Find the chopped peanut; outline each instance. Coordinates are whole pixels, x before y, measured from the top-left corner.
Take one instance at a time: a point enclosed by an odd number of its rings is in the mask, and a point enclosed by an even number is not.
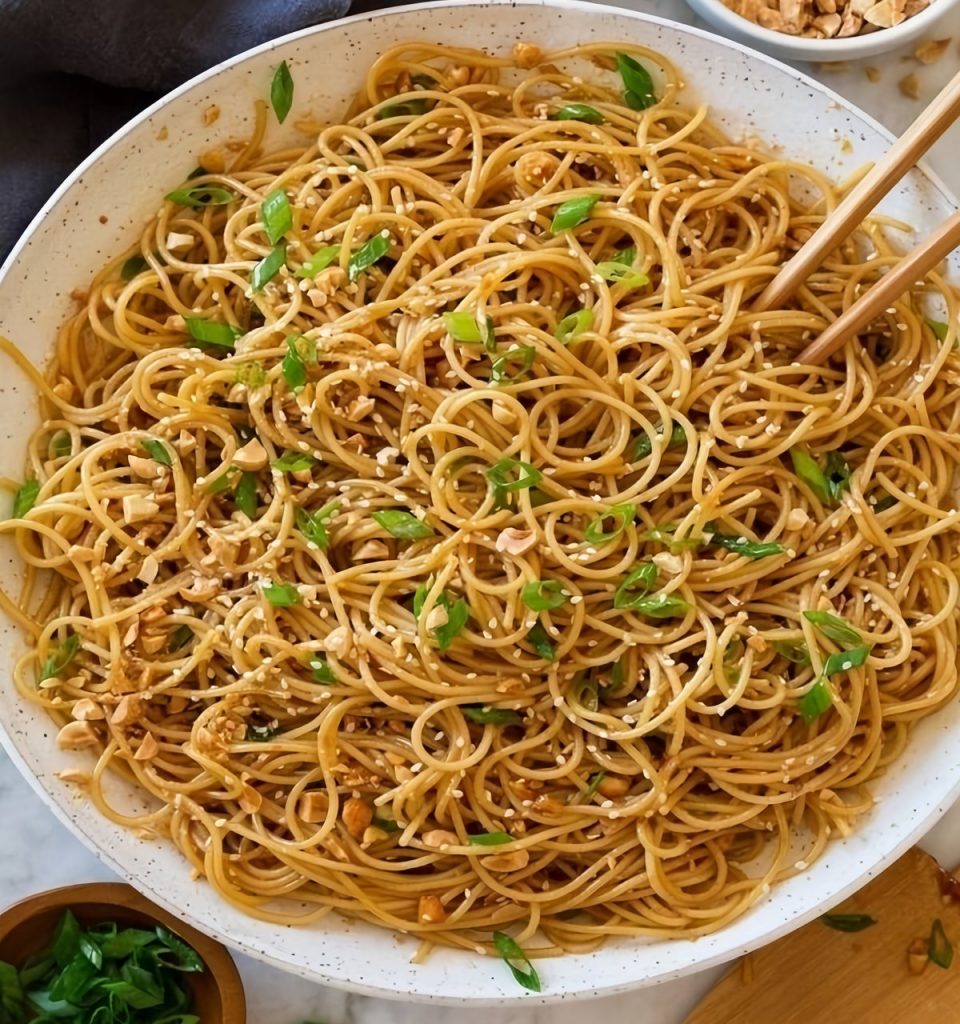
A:
[[[764,637],[758,634],[750,635],[746,642],[748,647],[759,653],[764,653],[769,647],[768,643]]]
[[[523,869],[529,864],[529,853],[525,848],[514,852],[498,854],[483,857],[481,863],[488,870],[500,872],[509,872]]]
[[[143,702],[138,696],[128,695],[121,698],[109,720],[112,725],[125,725],[136,721],[143,713]]]
[[[531,69],[535,67],[543,61],[543,53],[540,47],[530,43],[520,41],[514,44],[512,52],[513,59],[516,66],[523,69]]]
[[[130,524],[140,520],[151,518],[160,511],[160,507],[150,496],[137,494],[128,494],[123,497],[122,503],[123,516],[125,523]]]
[[[421,842],[426,846],[432,848],[440,848],[447,845],[460,845],[460,841],[456,834],[449,831],[437,829],[425,832],[421,836]]]
[[[99,746],[98,736],[93,726],[88,721],[73,721],[63,726],[57,734],[57,743],[60,748],[66,750],[76,750]]]
[[[538,150],[525,153],[515,163],[515,175],[518,180],[536,187],[542,187],[557,171],[560,165],[559,161],[553,154]]]
[[[352,635],[348,627],[344,626],[338,626],[332,630],[324,639],[322,644],[323,650],[333,653],[342,658],[346,656],[352,645]]]
[[[603,796],[609,798],[617,798],[625,796],[628,793],[630,784],[628,779],[622,777],[610,775],[603,778],[597,786],[597,791]]]
[[[268,453],[258,438],[253,438],[235,452],[232,461],[235,466],[244,471],[256,471],[265,468],[268,462]]]
[[[506,552],[512,555],[520,555],[534,547],[537,543],[537,533],[532,530],[522,530],[512,527],[508,527],[500,532],[497,538],[496,545],[497,552]]]
[[[75,720],[80,721],[101,720],[105,718],[105,713],[102,707],[90,698],[83,698],[75,702],[71,710],[71,715]]]
[[[449,619],[447,611],[442,605],[436,605],[431,610],[427,616],[425,621],[425,625],[428,630],[434,630],[440,628],[448,623]]]
[[[907,955],[908,969],[912,975],[919,975],[925,970],[929,960],[928,941],[925,937],[913,939],[907,948]]]
[[[366,828],[371,824],[373,816],[373,810],[368,802],[359,798],[350,798],[345,802],[341,814],[342,819],[347,830],[354,839],[361,839]]]
[[[420,895],[418,903],[418,918],[419,922],[429,924],[436,924],[444,922],[447,919],[448,915],[439,898],[435,895]]]
[[[298,814],[305,822],[318,823],[325,821],[329,808],[329,796],[324,792],[311,790],[304,793],[300,796]]]
[[[153,733],[148,731],[144,736],[137,750],[134,754],[134,759],[140,761],[152,759],[159,751],[159,745]]]

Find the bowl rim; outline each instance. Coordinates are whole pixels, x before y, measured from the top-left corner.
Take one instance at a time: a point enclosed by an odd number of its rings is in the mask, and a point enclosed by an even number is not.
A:
[[[817,61],[829,56],[829,60],[855,59],[859,56],[865,57],[877,52],[876,48],[883,42],[882,51],[893,50],[930,27],[957,4],[960,0],[933,0],[927,8],[897,25],[864,35],[827,39],[815,39],[803,36],[796,36],[766,28],[733,11],[721,0],[687,0],[697,13],[706,18],[712,18],[726,30],[741,36],[749,37],[772,50],[791,51],[790,59]],[[709,8],[712,13],[708,16],[697,8]]]
[[[588,17],[599,11],[640,24],[657,25],[730,49],[784,73],[856,116],[892,145],[897,136],[857,105],[807,73],[745,43],[701,27],[595,0],[424,0],[418,3],[351,15],[301,29],[251,47],[190,78],[140,112],[107,138],[65,178],[30,222],[0,268],[0,286],[29,241],[56,204],[107,151],[122,143],[130,132],[180,96],[228,69],[282,46],[352,24],[445,8],[529,7],[570,11]],[[829,898],[793,915],[757,937],[718,950],[693,962],[671,968],[669,974],[594,985],[589,982],[574,990],[489,996],[446,995],[408,991],[342,975],[327,974],[290,961],[229,934],[219,935],[225,946],[284,971],[326,985],[369,996],[397,1001],[473,1008],[524,1004],[530,1007],[622,994],[704,972],[770,943],[804,925],[860,889],[874,875],[891,864],[929,830],[960,796],[960,771],[939,802],[925,811],[900,841],[874,859],[864,860],[855,879],[835,890]],[[187,905],[177,906],[172,895],[149,888],[139,889],[140,879],[118,861],[114,854],[102,848],[46,789],[20,754],[5,720],[0,716],[0,743],[20,772],[57,819],[96,856],[145,897],[179,921],[203,933],[204,926]],[[922,160],[916,165],[922,176],[948,201],[960,207],[960,200]]]
[[[91,882],[63,886],[35,893],[14,902],[0,911],[0,940],[5,939],[11,932],[39,914],[47,911],[86,907],[103,907],[108,920],[110,907],[132,910],[156,922],[190,945],[207,966],[207,974],[200,983],[214,986],[219,993],[223,1012],[220,1024],[246,1024],[246,1006],[244,989],[240,975],[232,956],[222,943],[150,900],[132,885],[124,882]]]

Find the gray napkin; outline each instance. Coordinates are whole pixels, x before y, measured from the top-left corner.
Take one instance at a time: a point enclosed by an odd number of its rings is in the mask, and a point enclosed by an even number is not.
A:
[[[0,0],[0,262],[49,194],[90,150],[155,98],[195,74],[242,50],[285,33],[346,14],[351,0]]]

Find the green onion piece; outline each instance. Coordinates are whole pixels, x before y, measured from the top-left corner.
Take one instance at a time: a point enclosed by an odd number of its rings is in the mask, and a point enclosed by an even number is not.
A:
[[[945,322],[935,321],[928,318],[925,322],[940,342],[944,342],[947,337],[949,329],[949,324]]]
[[[447,331],[454,340],[469,344],[483,344],[488,351],[494,351],[496,347],[494,337],[494,325],[491,317],[486,316],[482,323],[469,311],[459,310],[444,313],[443,317]]]
[[[594,320],[594,311],[590,308],[584,308],[568,315],[558,323],[555,332],[555,336],[560,343],[566,345],[583,333],[588,331],[592,328]]]
[[[478,724],[509,725],[521,723],[522,718],[516,711],[507,709],[483,707],[478,706],[474,707],[464,706],[462,710],[465,717]]]
[[[436,535],[436,531],[427,523],[409,512],[397,509],[376,510],[372,516],[378,524],[395,538],[405,540],[421,540]]]
[[[280,732],[279,728],[271,725],[262,725],[247,723],[246,728],[245,738],[250,741],[257,742],[267,742]]]
[[[823,504],[834,506],[839,504],[843,493],[848,490],[851,471],[849,464],[839,451],[829,452],[826,459],[826,470],[822,469],[812,457],[802,449],[794,448],[789,451],[795,472],[814,492]]]
[[[121,267],[121,279],[125,281],[129,281],[145,270],[149,269],[149,264],[143,256],[139,255],[135,255],[127,259]]]
[[[305,509],[298,507],[295,511],[295,522],[297,528],[309,543],[313,543],[321,550],[327,550],[329,543],[329,538],[326,528],[326,521],[339,511],[339,502],[331,502],[312,513]]]
[[[26,515],[34,506],[38,497],[41,486],[38,479],[31,477],[24,481],[14,494],[12,518],[19,519]]]
[[[584,789],[580,795],[580,802],[585,803],[591,801],[598,791],[600,786],[606,777],[606,773],[601,771],[591,776],[588,781],[588,786]]]
[[[507,964],[517,982],[524,987],[535,992],[541,992],[541,983],[538,975],[524,951],[513,938],[506,934],[498,931],[493,934],[495,948],[500,956]]]
[[[284,60],[277,68],[271,81],[270,98],[272,106],[279,122],[283,123],[291,109],[294,91],[294,83],[287,64]]]
[[[234,493],[234,499],[237,509],[243,513],[251,520],[255,519],[258,506],[258,479],[256,473],[243,471]]]
[[[530,464],[510,457],[499,461],[484,472],[492,485],[495,508],[505,507],[508,494],[529,488],[541,482],[543,478],[542,473]]]
[[[871,499],[872,503],[871,507],[873,512],[878,513],[886,510],[897,504],[897,499],[891,494],[881,492],[881,497],[875,500]]]
[[[621,250],[614,256],[610,262],[622,264],[628,267],[632,267],[636,260],[637,254],[637,249],[633,244]]]
[[[448,619],[447,623],[434,629],[433,634],[438,647],[442,651],[448,650],[454,640],[464,628],[470,616],[469,607],[465,599],[461,598],[450,605],[448,598],[446,605]]]
[[[272,245],[276,245],[293,226],[293,212],[286,194],[283,188],[276,188],[265,197],[261,204],[261,216],[268,239]]]
[[[642,432],[636,437],[631,454],[631,461],[638,461],[652,454],[653,446],[653,440],[649,434]],[[667,446],[668,449],[687,446],[687,436],[683,427],[677,423],[673,423],[671,433]],[[663,436],[663,423],[656,428],[658,437]]]
[[[608,689],[608,693],[615,693],[620,690],[624,683],[625,679],[625,669],[622,657],[612,664],[610,672],[610,683]]]
[[[871,648],[867,644],[829,655],[824,665],[823,675],[827,677],[859,667],[863,666],[869,656]]]
[[[630,608],[645,616],[652,618],[669,618],[682,617],[692,608],[687,601],[673,594],[658,594],[641,598]]]
[[[187,176],[187,180],[193,180],[199,177],[201,177],[209,173],[204,167],[197,165]]]
[[[538,580],[527,584],[522,589],[521,596],[523,603],[530,609],[536,611],[551,610],[561,607],[569,599],[563,592],[563,584],[557,580]]]
[[[555,648],[544,627],[539,621],[528,632],[525,639],[531,646],[536,654],[545,661],[552,663],[555,659]]]
[[[400,826],[394,820],[378,815],[374,815],[372,822],[373,826],[388,834],[394,834],[400,831]],[[304,1022],[304,1024],[310,1024],[310,1022]]]
[[[66,431],[60,431],[51,439],[51,448],[54,458],[62,458],[72,455],[72,439],[70,434]]]
[[[171,201],[181,206],[196,208],[229,204],[236,199],[236,195],[225,188],[214,185],[196,185],[186,189],[179,189],[172,191],[165,196],[166,200]]]
[[[204,493],[211,495],[215,495],[223,492],[231,488],[233,475],[236,471],[234,466],[229,466],[225,472],[205,486]]]
[[[467,836],[468,845],[483,846],[497,846],[512,842],[515,838],[504,832],[489,832]]]
[[[604,116],[600,111],[589,105],[582,103],[569,103],[550,115],[549,119],[555,121],[574,120],[596,125],[604,123]]]
[[[286,607],[296,605],[301,602],[301,596],[296,586],[289,584],[270,583],[261,586],[263,595],[273,607]]]
[[[570,688],[570,698],[571,703],[578,705],[591,712],[596,712],[599,707],[599,685],[597,680],[584,673],[578,673],[572,682]]]
[[[612,506],[603,512],[588,524],[584,532],[584,537],[587,542],[593,545],[607,543],[619,537],[623,532],[629,523],[633,522],[636,512],[636,507],[632,504],[624,503]],[[616,524],[612,530],[604,531],[603,524],[609,518],[613,519]]]
[[[708,524],[706,528],[707,532],[712,533],[710,543],[721,547],[738,555],[751,559],[759,559],[783,554],[787,551],[783,545],[776,542],[753,542],[740,535],[728,535],[712,531],[712,524]]]
[[[826,611],[815,610],[813,611],[804,611],[803,616],[814,625],[817,630],[829,639],[842,646],[862,644],[863,639],[861,635],[852,625],[842,618]]]
[[[248,388],[253,389],[260,387],[266,382],[266,371],[263,365],[255,361],[240,364],[235,371],[234,379],[236,383],[242,384]]]
[[[822,470],[816,461],[805,451],[799,448],[791,448],[790,454],[794,470],[798,477],[809,486],[822,502],[826,503],[828,499],[827,492],[827,480]]]
[[[565,230],[569,230],[581,224],[590,218],[594,208],[601,198],[600,194],[591,194],[570,199],[560,205],[555,214],[551,224],[551,233],[556,234]]]
[[[619,51],[616,55],[617,68],[623,81],[625,102],[631,109],[638,110],[646,109],[655,104],[657,100],[652,79],[645,67],[632,57]]]
[[[630,572],[617,587],[614,597],[614,608],[620,610],[636,608],[639,601],[643,599],[656,582],[658,571],[657,566],[651,562],[646,562]]]
[[[531,369],[536,355],[536,350],[533,346],[521,345],[512,347],[492,362],[491,367],[491,382],[495,384],[512,383],[517,381]],[[510,363],[520,361],[520,368],[511,374],[507,374],[507,367]]]
[[[595,273],[605,280],[614,284],[623,285],[628,288],[637,288],[649,284],[649,276],[617,261],[605,261],[596,265]]]
[[[431,575],[426,581],[418,585],[414,593],[413,608],[413,612],[415,620],[419,621],[420,615],[427,596],[435,581],[434,575]]]
[[[329,664],[326,660],[320,657],[310,657],[308,664],[313,674],[314,680],[322,683],[335,684],[338,682],[337,678]]]
[[[251,272],[250,281],[253,292],[262,291],[266,284],[274,278],[285,264],[286,254],[285,244],[279,244],[265,257],[256,264]]]
[[[405,116],[419,116],[431,110],[434,106],[434,102],[425,97],[385,105],[377,110],[377,119],[384,119]]]
[[[244,333],[242,329],[233,326],[229,324],[212,321],[197,317],[185,317],[186,326],[192,338],[201,343],[234,349],[236,339]]]
[[[824,678],[820,678],[802,698],[799,705],[802,716],[809,723],[813,721],[832,706],[833,700],[831,691]]]
[[[64,670],[71,664],[79,652],[80,648],[80,637],[75,633],[70,633],[67,638],[55,647],[50,655],[46,658],[41,667],[39,681],[42,682],[48,679],[59,677]]]
[[[172,654],[181,649],[192,639],[194,634],[190,627],[185,624],[181,624],[174,630],[170,633],[167,644],[167,651]]]
[[[780,640],[774,641],[773,645],[778,654],[784,657],[792,663],[804,666],[810,664],[810,655],[805,643],[800,640]]]
[[[739,679],[743,655],[744,644],[741,636],[737,633],[726,646],[722,660],[727,681],[733,684]]]
[[[350,258],[348,264],[348,275],[350,282],[355,282],[362,273],[375,264],[388,253],[391,244],[389,234],[378,233],[361,246]]]
[[[282,371],[285,381],[295,393],[305,385],[308,377],[306,363],[317,361],[316,342],[298,335],[291,334],[286,338],[287,351],[282,362]]]
[[[928,941],[928,957],[931,962],[944,969],[950,968],[953,957],[953,947],[944,930],[941,920],[937,918],[933,923]]]
[[[695,550],[704,544],[704,538],[687,536],[680,538],[675,537],[676,526],[665,524],[645,532],[642,536],[644,540],[654,541],[666,545],[673,552],[685,550]]]
[[[282,456],[274,460],[271,464],[273,468],[285,472],[297,472],[309,469],[315,464],[316,460],[314,456],[306,452],[290,451],[286,451]]]
[[[821,921],[829,927],[835,930],[852,933],[861,931],[877,923],[877,919],[865,914],[851,914],[839,913],[833,914],[829,913],[821,916]]]
[[[313,278],[340,257],[341,246],[337,244],[323,247],[311,256],[295,271],[295,275],[302,278]]]
[[[843,493],[848,490],[851,473],[850,465],[839,451],[831,451],[827,455],[825,474],[827,483],[827,492],[833,504],[839,505]]]
[[[160,464],[168,467],[172,466],[172,457],[166,445],[158,439],[149,437],[141,440],[141,446],[154,461]]]

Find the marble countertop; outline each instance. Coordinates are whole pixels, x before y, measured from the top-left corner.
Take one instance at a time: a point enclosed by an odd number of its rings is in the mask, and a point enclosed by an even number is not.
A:
[[[583,1004],[564,1004],[543,1008],[526,1008],[466,1010],[391,1002],[354,995],[315,985],[244,957],[237,957],[248,995],[250,1024],[298,1024],[306,1020],[337,1024],[461,1024],[547,1024],[575,1024],[582,1019]],[[0,752],[0,819],[4,824],[3,856],[0,860],[0,907],[40,890],[78,882],[111,879],[114,875],[46,810],[6,757]],[[937,26],[936,38],[952,37],[954,42],[941,62],[924,69],[898,52],[868,61],[882,71],[879,83],[867,80],[862,64],[852,63],[847,69],[826,71],[819,67],[806,69],[895,131],[902,131],[957,68],[960,36],[960,11],[956,9]],[[591,1004],[591,1012],[602,1015],[607,1024],[679,1024],[721,972],[722,968],[632,994],[604,999]],[[960,804],[951,809],[922,845],[947,865],[960,864]],[[959,124],[933,149],[929,162],[951,189],[960,193],[960,162],[954,158],[960,146]],[[683,0],[622,0],[618,5],[689,23],[698,23]],[[917,70],[921,83],[921,101],[913,101],[901,95],[896,82],[911,70]]]

